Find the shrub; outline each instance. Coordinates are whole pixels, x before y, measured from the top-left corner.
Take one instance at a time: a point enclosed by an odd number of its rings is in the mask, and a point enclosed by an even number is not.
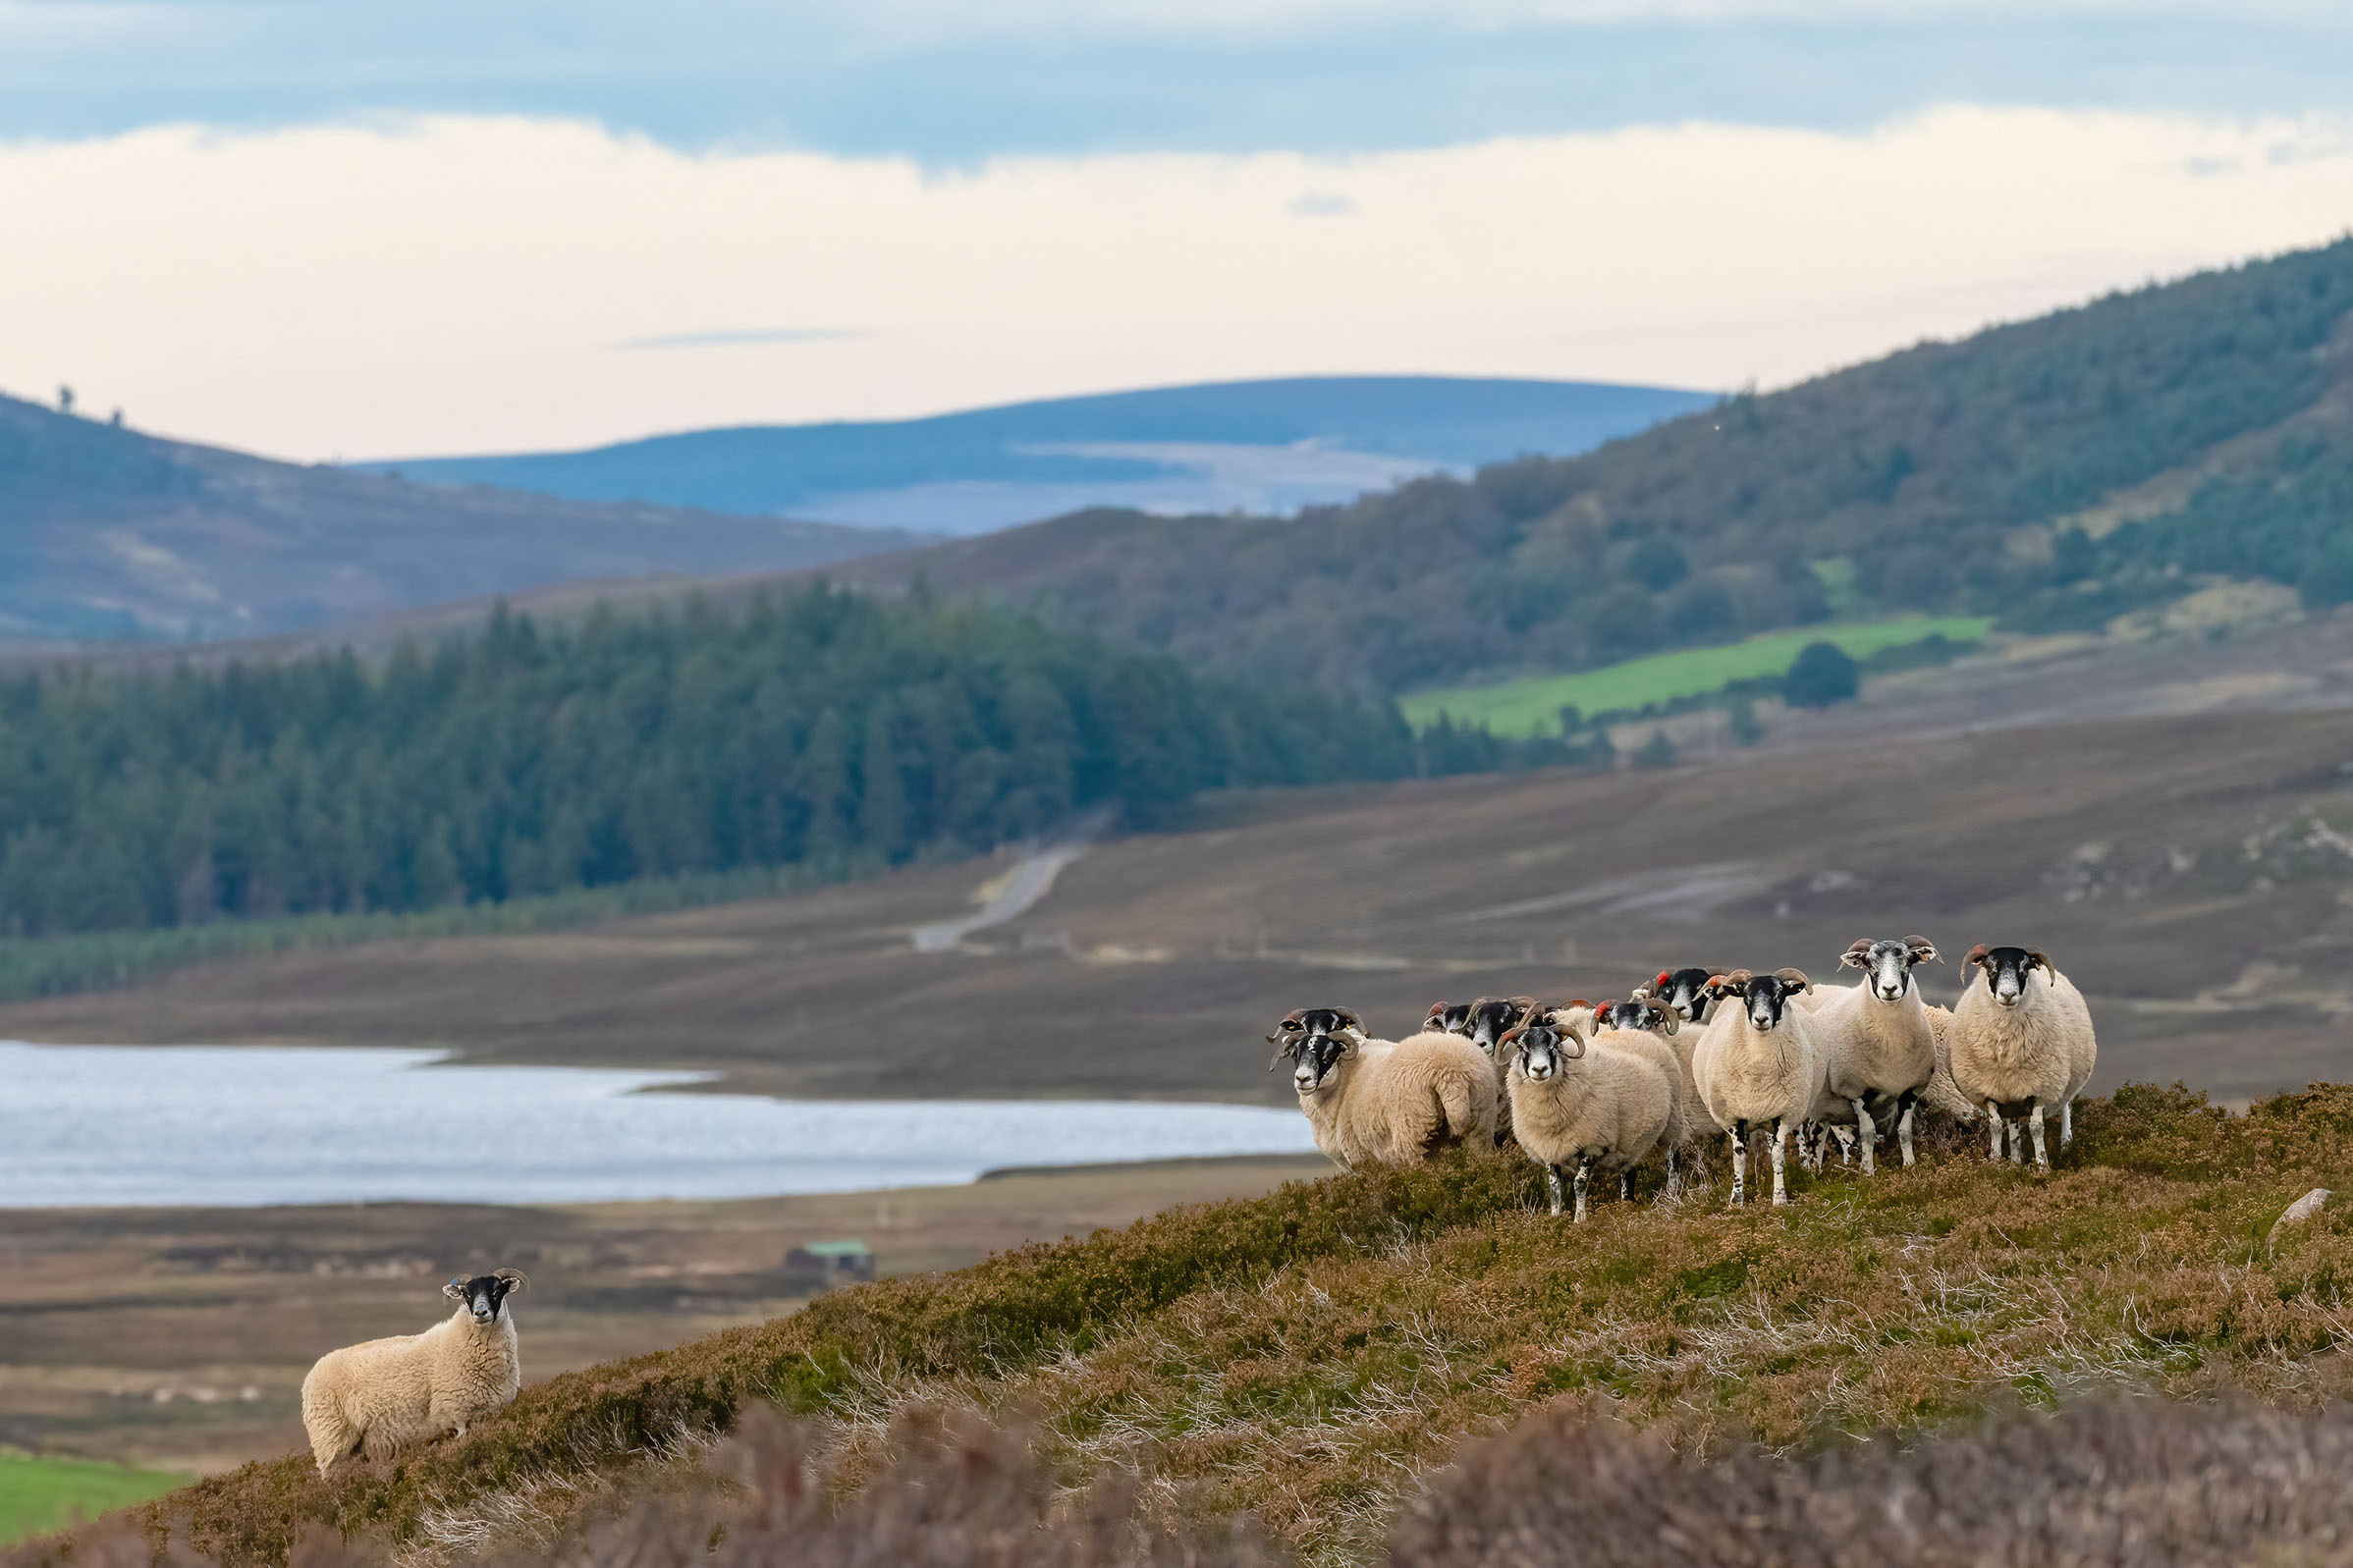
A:
[[[1861,675],[1854,659],[1831,642],[1816,642],[1805,646],[1782,679],[1783,699],[1792,707],[1823,708],[1857,697]]]

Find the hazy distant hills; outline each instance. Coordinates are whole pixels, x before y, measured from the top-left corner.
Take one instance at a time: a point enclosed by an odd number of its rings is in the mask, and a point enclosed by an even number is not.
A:
[[[190,640],[260,635],[577,579],[773,570],[817,565],[914,542],[911,536],[819,523],[635,505],[595,504],[508,491],[435,488],[343,469],[295,465],[217,449],[162,440],[0,396],[0,642],[56,642],[121,638]]]
[[[743,427],[681,433],[577,452],[410,460],[365,466],[435,484],[488,484],[598,502],[631,500],[751,514],[771,513],[942,533],[972,534],[1103,505],[1165,513],[1288,513],[1303,505],[1341,501],[1438,469],[1459,471],[1528,454],[1572,455],[1716,402],[1713,393],[1589,383],[1405,376],[1294,378],[1176,387],[1012,405],[903,421]]]
[[[1066,622],[1230,670],[1313,680],[1329,689],[1386,692],[1506,674],[1563,671],[1826,619],[1925,610],[1987,614],[2023,630],[2096,629],[2125,612],[2167,613],[2196,594],[2318,610],[2353,598],[2353,240],[2124,294],[1952,342],[1922,346],[1769,395],[1741,395],[1574,458],[1528,459],[1406,485],[1295,516],[1159,516],[1108,509],[844,565],[830,576],[886,591],[920,577],[937,590],[979,592]]]

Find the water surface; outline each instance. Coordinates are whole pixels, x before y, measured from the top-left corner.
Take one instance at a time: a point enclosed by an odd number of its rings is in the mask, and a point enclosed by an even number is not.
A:
[[[440,1052],[369,1049],[39,1046],[0,1041],[0,1207],[306,1204],[405,1200],[500,1203],[566,1203],[664,1198],[724,1198],[963,1183],[994,1167],[1313,1151],[1309,1129],[1296,1111],[1223,1105],[1129,1102],[842,1102],[646,1092],[708,1081],[710,1075],[684,1071],[447,1065]]]

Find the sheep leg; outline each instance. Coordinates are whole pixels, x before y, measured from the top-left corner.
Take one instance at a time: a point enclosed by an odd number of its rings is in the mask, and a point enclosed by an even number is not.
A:
[[[2046,1141],[2046,1120],[2044,1108],[2039,1100],[2031,1107],[2027,1120],[2032,1140],[2035,1162],[2040,1169],[2047,1171],[2052,1167]]]
[[[2026,1141],[2026,1122],[2022,1119],[2009,1127],[2006,1134],[2009,1162],[2014,1164],[2023,1163]]]
[[[1997,1163],[2004,1158],[2004,1125],[1997,1104],[1990,1099],[1987,1104],[1990,1144],[1989,1159]]]
[[[2063,1151],[2071,1145],[2072,1137],[2072,1104],[2070,1100],[2062,1106],[2060,1111],[2060,1124],[2059,1147]]]
[[[1831,1138],[1834,1137],[1839,1146],[1842,1167],[1851,1165],[1854,1161],[1856,1142],[1855,1129],[1833,1124],[1825,1126],[1826,1137],[1822,1140],[1825,1151]],[[1822,1162],[1818,1160],[1814,1167],[1817,1174],[1820,1170]]]
[[[1557,1217],[1562,1214],[1564,1206],[1564,1189],[1560,1166],[1549,1163],[1546,1167],[1550,1194],[1551,1215]]]
[[[1742,1122],[1736,1124],[1729,1132],[1732,1167],[1732,1182],[1730,1204],[1735,1207],[1744,1204],[1747,1163],[1747,1125]]]
[[[1587,1215],[1587,1201],[1590,1161],[1581,1157],[1573,1175],[1573,1205],[1572,1223],[1585,1221]]]
[[[1630,1202],[1632,1196],[1631,1189],[1631,1173],[1629,1167],[1620,1171],[1619,1184],[1621,1202]]]
[[[1915,1164],[1913,1134],[1916,1097],[1908,1092],[1898,1100],[1897,1134],[1903,1167],[1910,1168]]]
[[[1676,1149],[1670,1145],[1666,1152],[1667,1181],[1660,1203],[1673,1202],[1679,1195],[1678,1162]]]
[[[1785,1162],[1790,1129],[1785,1121],[1777,1121],[1770,1139],[1770,1149],[1773,1171],[1773,1201],[1776,1206],[1784,1206],[1789,1202],[1785,1182]]]
[[[1875,1152],[1878,1136],[1877,1128],[1863,1099],[1857,1096],[1851,1103],[1857,1116],[1857,1128],[1856,1139],[1860,1146],[1862,1173],[1867,1176],[1876,1174]]]

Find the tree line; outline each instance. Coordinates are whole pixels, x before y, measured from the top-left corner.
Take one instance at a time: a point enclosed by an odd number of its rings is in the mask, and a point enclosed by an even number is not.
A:
[[[433,647],[407,645],[373,666],[350,652],[134,677],[80,670],[0,680],[0,931],[20,936],[194,924],[226,916],[410,910],[747,867],[872,869],[1026,838],[1099,808],[1145,827],[1166,820],[1201,789],[1396,778],[1560,760],[1565,749],[1458,730],[1420,739],[1390,707],[1199,676],[1169,658],[1115,648],[1010,612],[913,599],[882,603],[821,587],[729,615],[701,605],[633,617],[601,610],[568,625],[500,611],[477,630]]]

